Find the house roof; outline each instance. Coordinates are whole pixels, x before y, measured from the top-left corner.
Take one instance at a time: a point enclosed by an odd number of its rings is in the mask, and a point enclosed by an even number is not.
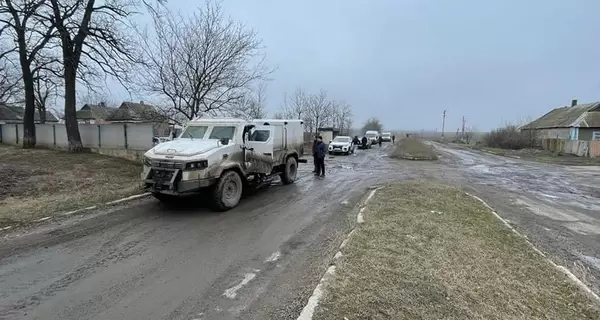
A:
[[[25,110],[25,108],[20,106],[8,105],[0,102],[0,120],[5,121],[18,121],[22,122]],[[58,120],[51,112],[47,111],[45,113],[47,122],[58,122]],[[34,121],[39,122],[40,120],[39,114],[38,110],[35,110],[34,117]]]
[[[90,104],[85,104],[81,109],[76,112],[77,119],[86,120],[91,120],[106,119],[118,108],[107,107],[102,105]]]
[[[520,129],[533,129],[556,128],[583,127],[600,127],[600,102],[595,102],[593,103],[581,104],[570,107],[568,106],[556,108],[547,113],[541,117],[521,127]]]
[[[142,102],[138,103],[124,101],[119,108],[113,111],[107,120],[114,121],[154,121],[162,118],[159,113],[154,106],[146,104]]]

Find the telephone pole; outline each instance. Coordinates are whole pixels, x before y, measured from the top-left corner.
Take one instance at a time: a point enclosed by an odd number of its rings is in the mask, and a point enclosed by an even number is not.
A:
[[[463,115],[462,120],[462,126],[461,135],[461,139],[464,139],[465,137],[465,118]]]
[[[443,121],[442,128],[441,139],[444,140],[445,123],[446,114],[446,110],[444,110],[443,113]]]

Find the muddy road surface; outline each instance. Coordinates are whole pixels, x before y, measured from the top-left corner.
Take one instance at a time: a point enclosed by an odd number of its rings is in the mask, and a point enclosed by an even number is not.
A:
[[[539,163],[504,157],[447,145],[434,144],[441,156],[439,163],[421,165],[424,175],[431,178],[440,179],[461,185],[483,199],[521,233],[528,237],[530,241],[556,263],[569,269],[596,292],[600,295],[600,167],[574,167]]]
[[[349,214],[370,186],[404,177],[407,173],[396,170],[397,164],[385,156],[392,146],[388,144],[381,149],[361,150],[354,155],[330,157],[326,160],[327,176],[323,179],[312,177],[312,163],[301,166],[297,183],[289,186],[275,184],[244,199],[238,207],[226,213],[215,213],[195,203],[167,208],[155,200],[148,199],[108,212],[92,214],[77,220],[51,224],[25,234],[5,236],[0,242],[0,319],[277,319],[296,319],[352,224],[354,217]]]

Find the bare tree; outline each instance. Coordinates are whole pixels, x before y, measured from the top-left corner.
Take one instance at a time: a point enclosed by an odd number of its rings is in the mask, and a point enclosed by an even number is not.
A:
[[[55,99],[60,94],[59,91],[61,87],[60,79],[55,76],[53,72],[45,68],[43,69],[37,69],[34,75],[34,88],[36,109],[39,115],[39,120],[42,124],[46,122],[46,112],[49,111],[49,104],[50,100]]]
[[[254,91],[249,91],[236,101],[232,103],[232,106],[228,107],[226,112],[230,115],[234,117],[242,118],[247,119],[258,119],[265,118],[267,114],[265,108],[266,92],[266,88],[264,84],[260,83]]]
[[[227,112],[227,108],[238,105],[240,101],[247,97],[247,93],[253,83],[263,79],[272,71],[265,68],[264,57],[261,52],[261,42],[255,32],[232,20],[225,18],[219,2],[207,1],[205,5],[190,17],[184,17],[164,9],[150,7],[153,23],[154,35],[145,34],[143,48],[146,64],[140,74],[142,78],[139,85],[143,91],[166,98],[170,104],[170,108],[188,120],[207,114],[214,115]]]
[[[333,127],[340,130],[340,134],[345,135],[350,135],[350,129],[352,121],[352,110],[349,104],[344,101],[331,101],[331,118],[330,120]]]
[[[380,121],[376,118],[369,118],[366,123],[363,125],[362,130],[364,132],[371,130],[376,131],[381,131],[383,128],[383,126]]]
[[[76,88],[78,80],[90,85],[95,81],[108,75],[123,83],[129,79],[130,67],[132,63],[138,62],[135,52],[135,42],[122,31],[131,27],[128,19],[135,14],[135,1],[123,0],[107,0],[103,1],[89,0],[49,0],[49,12],[45,17],[56,29],[62,52],[63,76],[64,84],[65,122],[69,144],[69,151],[76,152],[83,150],[76,113]]]
[[[291,97],[284,93],[283,104],[279,113],[282,118],[297,119],[305,119],[307,107],[310,101],[310,95],[305,92],[302,88],[297,88],[294,92]]]
[[[306,115],[304,118],[305,122],[309,128],[312,135],[317,132],[319,127],[331,120],[332,103],[327,98],[327,92],[323,90],[320,90],[319,93],[310,96],[308,103],[306,107]]]
[[[22,100],[21,88],[20,84],[22,83],[18,66],[13,59],[13,56],[16,48],[4,44],[0,42],[0,103],[15,102]],[[2,37],[3,28],[0,28],[0,41],[4,40]]]
[[[13,52],[17,53],[21,74],[20,78],[23,84],[25,107],[23,122],[24,129],[23,148],[34,148],[36,143],[35,112],[36,106],[35,99],[34,76],[37,70],[52,62],[52,58],[44,59],[44,51],[55,33],[55,28],[47,20],[39,18],[44,9],[47,0],[0,0],[0,33],[12,37],[14,45],[0,53],[0,57],[5,57]]]

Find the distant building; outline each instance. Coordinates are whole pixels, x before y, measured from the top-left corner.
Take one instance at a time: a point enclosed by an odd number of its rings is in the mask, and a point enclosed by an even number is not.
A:
[[[138,103],[125,101],[115,110],[111,113],[107,120],[113,123],[154,123],[155,136],[168,136],[170,132],[169,119],[165,115],[161,114],[155,106],[147,104],[145,104],[143,100]]]
[[[577,100],[573,100],[570,106],[565,106],[554,109],[537,119],[519,128],[523,132],[530,132],[535,139],[542,139],[555,138],[569,140],[600,140],[600,102],[596,102],[584,104],[577,104]]]
[[[0,124],[10,124],[8,123],[22,124],[24,115],[25,109],[24,107],[0,103]],[[51,112],[47,111],[45,113],[45,122],[50,123],[57,123],[58,120]],[[37,109],[35,110],[34,119],[35,123],[40,123],[40,115]]]
[[[108,119],[111,115],[117,108],[112,107],[108,107],[103,103],[98,104],[85,104],[81,109],[76,112],[76,116],[79,123],[94,124],[101,124],[110,123]]]
[[[335,128],[329,127],[325,127],[327,128],[318,128],[318,135],[322,136],[324,142],[327,143],[340,134],[340,130]]]

